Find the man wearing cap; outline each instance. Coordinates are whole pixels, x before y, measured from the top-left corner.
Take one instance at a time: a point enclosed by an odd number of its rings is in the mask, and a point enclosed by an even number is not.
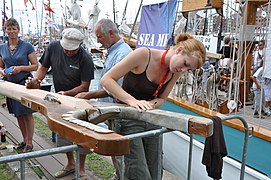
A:
[[[61,40],[50,43],[40,60],[41,65],[39,67],[33,79],[30,78],[26,83],[26,87],[31,89],[36,88],[40,88],[40,83],[44,78],[50,66],[52,70],[53,81],[54,87],[56,92],[60,94],[70,96],[74,96],[81,92],[86,92],[88,91],[91,80],[94,79],[94,66],[91,55],[81,46],[82,41],[83,43],[84,35],[80,31],[74,28],[68,28],[63,30]],[[62,170],[58,171],[55,175],[56,178],[60,178],[68,175],[75,172],[75,162],[73,152],[67,152],[68,163]],[[84,166],[86,155],[90,153],[90,151],[83,148],[79,148],[80,158],[80,177],[85,176],[85,170]],[[57,146],[65,146],[73,143],[63,137],[57,136]]]

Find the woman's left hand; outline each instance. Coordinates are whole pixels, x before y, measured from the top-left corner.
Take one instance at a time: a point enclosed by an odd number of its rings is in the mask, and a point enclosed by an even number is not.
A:
[[[154,109],[154,104],[152,102],[144,100],[136,100],[131,102],[130,101],[129,105],[136,108],[139,112],[145,111],[149,110]]]

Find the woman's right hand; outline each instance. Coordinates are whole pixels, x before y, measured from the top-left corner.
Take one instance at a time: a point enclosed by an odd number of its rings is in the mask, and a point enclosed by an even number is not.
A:
[[[40,87],[41,80],[36,79],[34,78],[28,77],[28,79],[27,79],[25,84],[26,88],[31,89],[39,89]]]
[[[4,70],[4,68],[1,72],[1,74],[3,77],[7,77],[13,74],[9,73],[5,73]]]

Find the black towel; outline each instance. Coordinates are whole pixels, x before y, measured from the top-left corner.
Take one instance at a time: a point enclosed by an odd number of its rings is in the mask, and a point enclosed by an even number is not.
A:
[[[214,128],[213,131],[213,135],[207,138],[206,137],[204,151],[202,159],[202,165],[203,163],[206,167],[207,172],[209,177],[211,177],[214,179],[221,179],[222,170],[223,166],[223,157],[227,155],[227,151],[222,127],[221,118],[220,118],[216,116],[212,116],[211,118],[213,121]]]

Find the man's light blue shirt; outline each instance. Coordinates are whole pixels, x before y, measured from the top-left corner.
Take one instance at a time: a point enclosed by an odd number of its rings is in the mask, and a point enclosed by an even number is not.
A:
[[[118,41],[109,48],[106,56],[106,60],[104,64],[104,67],[101,73],[101,77],[115,65],[128,55],[132,50],[128,44],[122,39],[121,39]],[[113,98],[112,97],[108,97],[106,98],[99,98],[98,101],[103,102],[113,102]],[[123,78],[123,77],[117,81],[120,86],[122,86]],[[99,82],[99,89],[103,88]],[[106,90],[105,87],[104,90]],[[108,90],[107,93],[109,93]]]

